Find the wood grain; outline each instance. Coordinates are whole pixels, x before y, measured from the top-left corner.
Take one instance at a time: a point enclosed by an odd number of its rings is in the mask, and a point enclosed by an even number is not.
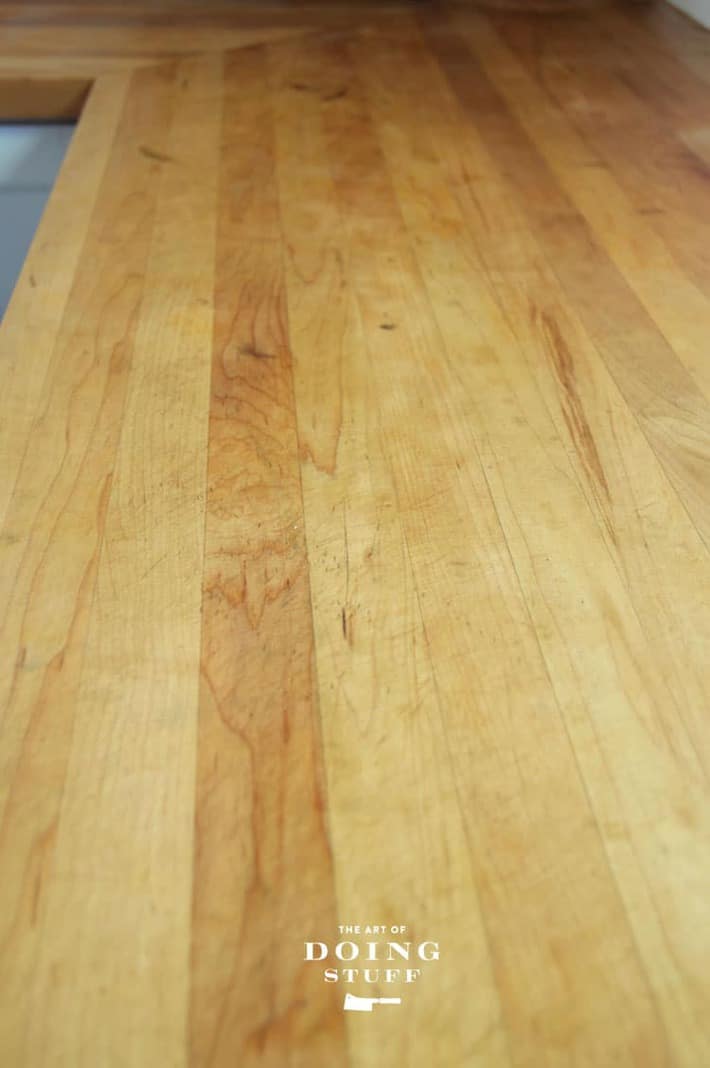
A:
[[[405,79],[398,80],[401,108],[385,74],[392,55],[385,53],[370,97],[391,121],[383,126],[382,141],[390,147],[391,172],[413,230],[424,235],[423,269],[436,313],[448,338],[471,336],[476,308],[487,307],[483,323],[491,341],[487,363],[458,361],[462,375],[470,374],[472,396],[486,396],[492,403],[481,407],[479,417],[503,485],[497,509],[505,525],[511,499],[522,499],[525,484],[549,487],[539,506],[534,497],[506,531],[540,642],[579,760],[580,770],[600,823],[600,831],[620,894],[636,898],[646,881],[645,865],[660,866],[652,880],[659,890],[658,909],[668,908],[678,923],[674,900],[685,894],[676,881],[677,870],[645,840],[644,819],[660,793],[674,792],[679,802],[688,796],[689,775],[696,784],[695,814],[702,822],[707,806],[707,736],[702,709],[707,706],[707,672],[702,650],[707,648],[708,630],[704,623],[696,664],[695,717],[687,724],[688,702],[675,703],[672,689],[660,704],[655,697],[667,683],[662,669],[654,682],[637,676],[632,664],[650,639],[644,609],[629,602],[628,585],[643,597],[647,581],[634,582],[623,565],[626,522],[603,518],[607,509],[617,507],[607,479],[621,458],[597,454],[609,434],[602,425],[594,435],[586,420],[584,399],[575,391],[585,372],[575,362],[585,351],[594,376],[599,358],[578,331],[568,347],[562,334],[568,329],[565,308],[549,304],[555,281],[535,285],[533,261],[523,259],[524,239],[516,244],[521,280],[512,288],[508,279],[500,289],[502,315],[469,267],[471,253],[486,248],[486,236],[475,216],[472,248],[455,236],[464,231],[465,221],[439,185],[429,184],[416,154],[426,150],[426,114],[411,139],[417,151],[404,147],[401,132],[423,82],[425,58],[410,51],[402,68],[418,71],[408,98],[401,90]],[[502,335],[510,322],[526,351],[537,343],[541,366],[552,369],[556,380],[548,393],[553,409],[562,401],[560,429],[578,469],[578,482],[589,487],[587,502],[594,502],[600,537],[588,528],[584,538],[584,552],[575,557],[575,543],[553,534],[564,526],[552,518],[553,499],[549,491],[566,463],[556,452],[548,423],[550,411],[528,379],[529,367],[516,359],[517,339],[497,340],[496,329]],[[618,796],[632,802],[627,786],[633,771],[616,747],[604,743],[623,720],[625,735],[635,735],[634,753],[640,749],[653,719],[652,735],[669,740],[664,757],[659,748],[653,761],[657,781],[646,780],[649,792],[639,812],[644,814],[638,825],[629,812],[628,827],[641,868],[636,871],[604,817],[602,799],[609,777]],[[702,962],[708,950],[698,948],[696,926],[690,920],[685,939],[690,998],[702,1003]],[[577,574],[591,564],[595,580],[573,581],[588,591],[583,608],[559,600],[560,573]],[[688,1047],[685,1017],[666,1023],[676,1045],[676,1056],[693,1064],[705,1051]],[[688,540],[687,565],[702,557],[702,545],[676,501],[671,503]],[[635,937],[641,952],[656,963],[652,982],[662,982],[658,943],[646,944],[647,928]],[[515,440],[515,427],[526,427],[525,436],[536,422],[540,430],[531,437],[546,444],[536,461],[532,441],[526,451]],[[595,667],[567,679],[564,664],[573,649],[577,667],[592,648]],[[427,84],[430,105],[429,128],[434,130],[433,113],[442,114],[444,103]],[[617,678],[615,700],[598,692],[606,673]],[[598,396],[588,409],[616,412],[620,402],[610,396],[605,404]],[[590,732],[593,723],[599,733],[601,765],[591,757]],[[486,157],[472,152],[465,162],[480,172],[486,168]],[[582,530],[585,508],[581,501],[567,505]],[[682,749],[687,767],[671,786],[669,781]],[[554,491],[557,501],[571,491],[572,483],[568,479]],[[593,719],[585,729],[578,716],[584,706]],[[676,820],[678,842],[687,832],[685,819]],[[628,648],[632,662],[624,667],[618,645]],[[477,207],[488,218],[485,185]],[[373,66],[378,50],[367,43],[368,66]],[[677,983],[676,962],[667,958],[665,964]],[[505,408],[512,416],[503,424],[495,412]],[[583,678],[594,678],[594,689],[584,693]],[[507,353],[496,374],[495,352]],[[505,457],[506,448],[516,460],[508,472]],[[624,487],[617,504],[629,500],[629,487]],[[697,635],[692,625],[687,636],[691,647]],[[463,144],[461,136],[448,139],[449,146]],[[658,631],[654,638],[662,648],[665,635]],[[528,569],[523,562],[527,555],[536,562]],[[387,136],[395,126],[400,133],[396,139]],[[544,623],[556,619],[552,634]],[[632,794],[637,798],[642,785],[637,782]],[[697,609],[704,616],[704,603],[699,599]],[[525,322],[533,328],[519,336]],[[546,576],[546,561],[555,561]],[[632,556],[638,557],[636,536]],[[501,179],[489,188],[500,189]],[[442,222],[448,225],[441,240]],[[521,398],[516,412],[514,396]]]
[[[616,147],[613,166],[608,167],[609,155],[602,150],[601,157],[594,149],[596,138],[580,135],[558,106],[545,107],[545,96],[490,26],[474,22],[467,32],[487,71],[554,174],[558,182],[627,281],[650,316],[710,399],[710,372],[703,356],[704,342],[710,328],[710,299],[684,274],[672,252],[676,241],[681,248],[681,264],[688,262],[694,241],[685,235],[684,219],[671,220],[671,247],[655,231],[654,216],[635,210],[639,194],[644,188],[636,170],[625,165],[626,152],[621,144]],[[706,188],[700,188],[700,220],[688,224],[702,242],[703,221],[707,220],[709,203]],[[688,165],[692,175],[683,184],[685,205],[691,202],[694,173],[702,179],[704,168],[693,167],[691,158]],[[694,256],[691,275],[706,280],[710,272],[707,257],[703,252],[701,262]],[[615,179],[618,169],[624,178],[631,169],[634,177],[624,185]],[[663,168],[666,175],[672,166],[669,160]],[[638,134],[644,131],[638,122],[634,123]],[[645,174],[653,173],[646,159]],[[621,114],[633,113],[631,108],[622,110]]]
[[[382,399],[392,388],[384,385],[376,365],[398,329],[391,310],[366,323],[355,284],[359,253],[340,208],[329,156],[326,119],[346,73],[353,92],[350,71],[317,52],[288,47],[272,51],[278,151],[290,334],[292,339],[308,552],[313,561],[312,590],[325,761],[328,769],[329,820],[335,856],[349,856],[347,870],[335,869],[340,919],[352,923],[369,916],[394,925],[406,919],[412,938],[422,940],[455,928],[457,942],[447,950],[458,961],[436,985],[430,980],[407,994],[411,1004],[406,1028],[395,1028],[385,1016],[364,1028],[349,1018],[350,1063],[434,1064],[445,1058],[508,1063],[488,945],[472,870],[466,827],[448,745],[439,730],[440,710],[400,492],[384,430],[388,416]],[[479,996],[465,1021],[456,1007],[457,971],[462,966],[475,970]],[[381,798],[387,808],[383,819],[377,806],[354,806],[357,797]],[[315,87],[309,94],[293,88],[304,83]],[[321,308],[330,308],[325,328]],[[376,993],[388,995],[383,982]]]
[[[710,873],[710,410],[706,152],[708,49],[675,14],[607,7],[570,17],[392,6],[87,3],[0,4],[0,107],[16,98],[37,110],[55,78],[57,109],[92,80],[75,136],[0,331],[0,1062],[16,1068],[568,1068],[696,1068],[710,1062],[708,880]],[[351,925],[406,926],[406,942],[436,941],[440,951],[415,981],[347,978],[332,949]],[[344,1011],[344,993],[403,999],[362,1013]],[[327,943],[328,961],[305,961],[307,941]]]
[[[335,927],[332,860],[327,829],[327,800],[323,778],[308,570],[303,519],[291,361],[288,340],[272,125],[263,51],[249,50],[227,59],[222,125],[212,384],[210,407],[196,822],[192,1022],[192,1058],[199,1064],[336,1065],[341,1063],[343,1020],[332,988],[303,963],[303,942]]]
[[[68,79],[31,77],[22,79],[6,77],[0,77],[0,120],[9,121],[40,121],[76,119],[81,113],[91,87],[91,81],[85,78],[76,77]]]
[[[112,1061],[118,1049],[125,1064],[184,1060],[193,858],[192,836],[205,488],[205,455],[210,368],[215,226],[204,226],[203,210],[214,217],[219,136],[219,56],[186,61],[165,72],[173,105],[159,153],[165,162],[150,164],[156,204],[141,302],[138,309],[121,430],[106,508],[106,523],[90,617],[67,780],[63,795],[55,862],[63,876],[47,892],[43,922],[49,930],[61,929],[61,937],[45,941],[35,988],[37,999],[44,1001],[70,946],[80,948],[73,979],[94,992],[90,1005],[56,997],[28,1042],[28,1059],[40,1062],[58,1044],[66,1058],[76,1064]],[[87,903],[83,889],[87,877],[95,889]],[[87,1050],[86,1029],[101,1037]],[[145,784],[150,783],[151,805],[145,806]]]
[[[644,248],[637,248],[637,260],[646,260],[646,274],[662,253],[675,259],[688,279],[702,292],[707,285],[710,266],[708,219],[709,210],[708,175],[702,161],[683,140],[694,128],[686,126],[694,117],[686,114],[680,129],[673,114],[663,105],[667,95],[652,84],[648,93],[640,96],[627,76],[621,47],[604,47],[608,32],[598,42],[587,37],[583,49],[575,35],[559,24],[536,29],[524,24],[499,28],[530,76],[566,116],[575,138],[583,138],[597,166],[606,167],[622,188],[637,215],[643,215],[648,226],[662,239],[663,244],[646,235]],[[710,109],[705,105],[705,123],[710,119]],[[654,247],[655,257],[646,255]]]
[[[321,100],[330,97],[333,78],[346,73],[350,92],[329,105],[324,118],[344,227],[350,238],[349,273],[359,291],[365,335],[377,351],[374,373],[380,399],[380,423],[392,450],[396,485],[416,585],[429,595],[421,608],[438,689],[454,737],[465,737],[467,723],[476,724],[476,733],[492,731],[492,750],[503,753],[512,745],[536,745],[523,728],[526,712],[539,705],[551,707],[552,719],[545,731],[548,746],[555,746],[556,792],[565,796],[565,810],[580,848],[579,856],[568,854],[570,869],[557,870],[563,885],[586,864],[599,871],[584,883],[595,886],[595,908],[608,915],[601,925],[614,928],[616,915],[623,926],[613,885],[608,881],[608,899],[599,891],[609,877],[593,824],[585,818],[586,799],[576,793],[577,773],[566,776],[567,736],[536,644],[528,642],[528,614],[515,573],[505,565],[508,548],[500,523],[502,501],[495,499],[472,434],[479,415],[470,405],[475,389],[461,389],[447,359],[455,332],[448,329],[446,349],[437,334],[418,273],[411,261],[384,165],[345,55],[331,51],[315,54]],[[516,1060],[520,1055],[515,1045],[530,1046],[532,1019],[525,960],[532,975],[551,974],[543,963],[551,949],[546,936],[531,945],[527,959],[518,950],[508,959],[498,931],[511,929],[525,915],[527,894],[525,862],[520,854],[516,890],[507,884],[507,894],[486,870],[486,827],[475,816],[485,805],[487,783],[496,782],[511,804],[506,817],[499,815],[498,833],[519,841],[533,835],[536,818],[547,822],[543,800],[551,787],[534,776],[524,784],[528,803],[521,811],[515,801],[520,796],[514,779],[506,784],[505,765],[494,768],[466,747],[465,766],[474,768],[475,792],[469,795],[460,763],[455,760],[453,773],[471,824],[471,837],[483,844],[472,860],[481,890],[499,981],[507,993],[508,1034]],[[522,692],[514,685],[521,672],[514,662],[504,687],[507,697],[503,722],[515,723],[515,737],[496,737],[490,694],[495,690],[484,664],[497,675],[502,666],[493,654],[493,636],[475,634],[480,661],[475,692],[468,691],[452,663],[437,671],[445,648],[463,665],[471,657],[474,620],[465,606],[484,601],[493,634],[505,626],[527,680],[537,679],[535,688]],[[572,996],[581,1009],[575,1025],[583,1030],[588,1012],[589,1041],[619,1027],[600,1027],[598,1021],[618,1006],[618,1001]],[[442,488],[442,470],[465,471],[478,491],[475,498],[476,534],[467,537],[474,516],[466,508],[467,495]],[[540,930],[565,941],[564,907],[559,897],[555,903],[555,936],[551,914],[540,925]],[[479,553],[501,553],[496,583],[488,586]],[[405,392],[397,397],[390,365],[400,367],[411,361]],[[605,971],[596,939],[584,974]],[[445,577],[456,549],[458,597],[453,598]],[[412,484],[405,458],[419,456],[417,486]],[[428,546],[446,543],[453,552],[433,561]],[[443,605],[459,625],[448,633],[442,620]],[[384,307],[395,330],[381,333],[381,320]],[[535,1022],[551,1038],[557,1022]],[[426,471],[437,471],[438,488],[428,482]],[[601,1059],[611,1054],[600,1045],[594,1054]],[[562,858],[559,848],[551,841],[558,865]],[[389,416],[392,403],[399,409],[395,421]],[[453,707],[459,709],[459,720],[449,718]],[[313,68],[303,76],[313,85]],[[411,395],[412,409],[403,408]]]
[[[94,208],[125,100],[129,79],[123,75],[112,75],[96,80],[84,111],[81,125],[74,133],[61,168],[60,177],[50,195],[49,208],[41,220],[25,261],[14,297],[3,318],[0,336],[0,359],[3,369],[3,405],[6,416],[0,423],[0,450],[2,477],[0,484],[0,517],[4,518],[27,446],[27,440],[34,422],[68,298],[74,285],[78,262],[87,238]],[[109,195],[104,184],[104,197]]]
[[[432,29],[431,42],[458,97],[475,117],[484,139],[516,183],[526,206],[526,225],[537,234],[564,289],[568,293],[580,317],[656,453],[707,546],[710,542],[710,501],[706,467],[710,413],[707,398],[639,300],[627,280],[558,182],[548,163],[481,65],[473,62],[463,37],[445,27]],[[469,27],[474,39],[482,31],[479,19]],[[488,37],[495,39],[493,28],[483,28]]]
[[[36,954],[53,946],[40,936],[39,911],[46,903],[41,890],[59,892],[65,881],[51,879],[62,798],[64,793],[101,540],[110,491],[114,458],[120,437],[128,377],[155,205],[154,166],[137,151],[143,139],[161,145],[170,108],[169,82],[164,71],[138,75],[131,82],[71,288],[49,360],[35,396],[31,422],[25,431],[28,410],[20,407],[15,425],[20,436],[19,469],[12,482],[3,530],[2,789],[3,830],[6,841],[3,978],[15,992],[12,1011],[1,1017],[11,1036],[3,1042],[11,1059],[20,1060],[36,1003],[30,995]]]

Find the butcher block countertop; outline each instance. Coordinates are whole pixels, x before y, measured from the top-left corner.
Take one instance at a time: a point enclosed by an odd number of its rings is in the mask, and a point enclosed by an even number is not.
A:
[[[708,1068],[710,1045],[710,36],[667,7],[601,6],[559,16],[440,6],[1,4],[0,109],[4,118],[82,115],[0,333],[0,1065],[17,1068]]]

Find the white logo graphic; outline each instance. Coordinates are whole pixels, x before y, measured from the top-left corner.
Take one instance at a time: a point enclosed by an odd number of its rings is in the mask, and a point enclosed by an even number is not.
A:
[[[373,1012],[373,1004],[401,1004],[401,998],[398,997],[390,998],[381,997],[377,998],[361,997],[350,993],[346,993],[344,1003],[344,1011]]]
[[[402,1005],[402,997],[379,997],[382,983],[394,994],[399,992],[397,988],[418,982],[440,958],[439,942],[430,940],[413,940],[405,924],[375,924],[338,924],[337,929],[339,938],[336,942],[310,941],[304,943],[304,961],[308,964],[323,965],[322,978],[326,983],[365,984],[374,996],[363,996],[346,992],[343,1007],[345,1011],[372,1012],[375,1004]]]

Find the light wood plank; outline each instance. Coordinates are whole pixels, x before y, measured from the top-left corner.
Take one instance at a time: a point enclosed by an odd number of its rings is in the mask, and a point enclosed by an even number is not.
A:
[[[40,953],[30,1004],[42,1007],[26,1037],[25,1061],[38,1065],[186,1065],[193,846],[193,818],[207,426],[210,369],[219,117],[220,58],[186,60],[142,88],[151,98],[141,105],[161,127],[149,144],[164,162],[151,161],[134,217],[149,246],[142,300],[132,308],[134,334],[112,343],[125,360],[126,396],[115,466],[107,484],[106,521],[89,619],[81,681],[72,705],[73,723],[70,757],[58,821],[52,873],[39,907]],[[153,226],[140,199],[152,194],[156,200]],[[132,132],[143,145],[146,129]],[[146,159],[134,142],[134,156]]]
[[[649,93],[657,103],[661,112],[675,116],[682,122],[687,122],[691,115],[707,117],[708,101],[707,86],[710,81],[710,43],[707,29],[670,4],[639,8],[635,18],[631,10],[624,5],[615,5],[601,15],[601,29],[615,45],[620,38],[625,38],[631,47],[627,49],[625,58],[627,70],[631,72],[630,83],[641,88],[642,95]],[[647,57],[648,62],[644,64],[649,76],[643,82],[634,68],[633,57],[635,52]]]
[[[97,81],[70,143],[63,163],[3,319],[0,334],[0,361],[3,377],[3,417],[0,421],[0,523],[4,517],[14,488],[41,392],[50,363],[79,260],[87,237],[108,157],[125,101],[129,78],[124,75],[112,75]]]
[[[435,678],[439,708],[452,756],[454,778],[467,819],[468,834],[512,1056],[524,1064],[541,1045],[552,1064],[556,1049],[568,1046],[572,1027],[580,1063],[602,1061],[632,1047],[639,1037],[628,1024],[609,982],[619,970],[638,1009],[645,998],[633,943],[586,798],[561,712],[534,632],[489,479],[490,463],[471,391],[464,388],[433,318],[421,277],[411,256],[384,166],[345,53],[335,45],[314,52],[312,84],[332,85],[347,72],[348,94],[323,102],[327,144],[339,204],[350,243],[350,271],[357,294],[366,338],[372,348],[383,436],[392,468]],[[575,995],[559,985],[550,961],[567,944],[583,962],[565,981],[580,984]],[[576,920],[581,899],[593,938],[583,938]],[[560,889],[554,903],[544,890],[546,876]],[[397,329],[380,330],[385,315]],[[551,798],[556,797],[554,822],[549,819]],[[602,930],[615,932],[608,942],[599,936]],[[533,757],[544,750],[550,761]],[[516,863],[512,879],[507,863]],[[536,843],[529,854],[523,843]],[[506,647],[505,660],[495,650]]]
[[[418,239],[418,256],[444,336],[451,341],[481,332],[488,345],[486,361],[467,358],[465,345],[451,352],[470,395],[487,397],[478,414],[490,449],[492,493],[501,481],[498,505],[540,642],[609,856],[665,1026],[672,1038],[674,1063],[695,1064],[708,1050],[687,1038],[706,998],[703,963],[710,948],[698,946],[694,909],[683,910],[690,884],[701,894],[703,859],[693,877],[686,868],[689,824],[698,831],[694,852],[700,859],[707,828],[709,738],[703,711],[707,706],[707,654],[710,638],[706,607],[710,584],[710,563],[701,543],[662,475],[658,487],[645,483],[651,498],[666,496],[655,523],[644,532],[627,532],[630,491],[625,467],[632,461],[634,434],[648,476],[655,465],[625,404],[600,371],[598,357],[559,303],[550,303],[556,286],[546,277],[536,284],[523,221],[514,219],[515,204],[495,205],[495,194],[502,183],[476,144],[443,186],[438,161],[447,152],[459,152],[464,138],[452,128],[440,143],[426,131],[440,128],[447,101],[426,78],[426,58],[419,49],[392,53],[369,42],[362,49],[363,63],[373,68],[370,101],[381,117],[379,127],[405,215]],[[665,629],[682,576],[693,573],[686,603],[696,602],[695,621],[669,650],[666,632],[639,625],[653,608],[646,601],[649,580],[657,582],[660,561],[680,552],[678,541],[668,545],[669,514],[685,549],[675,577],[669,577]],[[522,352],[538,351],[531,364],[555,371],[545,398],[562,407],[558,433],[568,438],[578,482],[590,484],[585,498],[597,515],[599,534],[586,526],[583,501],[563,503],[574,483],[558,476],[567,466],[549,426],[550,405],[544,402]],[[484,179],[472,208],[473,241],[461,239],[467,220],[446,190],[459,188],[466,172]],[[689,666],[687,641],[695,653],[695,680],[691,687],[694,712],[688,726],[686,699],[677,701],[659,654],[682,666],[678,681],[682,691]],[[495,255],[512,208],[510,262],[516,261],[515,271],[505,268]],[[620,842],[612,812],[617,800],[624,809],[629,842]],[[599,444],[585,416],[586,407],[597,416],[613,411],[613,431],[595,418]],[[569,538],[556,509],[575,517],[575,531],[586,531],[582,540]],[[418,72],[409,84],[402,76],[394,87],[386,75],[392,66]],[[567,580],[586,593],[581,605],[560,593]],[[540,487],[512,517],[509,502],[524,500],[524,486]],[[662,1031],[649,1020],[648,1049],[662,1041]],[[482,256],[484,272],[472,271],[471,259],[490,243],[491,250]],[[641,545],[652,555],[645,573],[637,573]],[[586,372],[592,378],[587,396],[575,393]],[[647,751],[643,778],[635,773],[639,751]],[[530,442],[525,449],[516,441],[521,426]],[[427,105],[414,106],[426,84]],[[499,280],[498,293],[487,284],[491,275]],[[623,434],[624,456],[618,454],[617,436]],[[617,680],[603,696],[604,678]],[[682,997],[668,998],[669,989],[683,990]],[[621,465],[619,493],[613,469]],[[619,646],[629,651],[626,666]],[[657,827],[665,826],[662,847]]]
[[[328,69],[325,81],[317,68],[292,50],[270,49],[275,90],[279,185],[284,234],[289,325],[293,354],[307,539],[311,578],[321,712],[340,923],[407,924],[406,941],[441,940],[443,960],[425,964],[416,982],[338,985],[341,1006],[345,990],[403,998],[401,1020],[382,1014],[365,1022],[348,1014],[350,1063],[362,1067],[380,1062],[421,1066],[436,1064],[507,1065],[509,1060],[471,857],[462,802],[453,774],[399,500],[389,461],[371,331],[364,330],[352,281],[352,261],[328,161],[321,110],[342,86],[342,74]],[[460,982],[462,967],[475,974],[475,995]],[[319,938],[333,944],[338,932],[324,925]],[[378,331],[384,337],[391,326],[384,315]],[[312,93],[293,87],[314,84]]]
[[[67,300],[54,345],[50,347],[52,320],[39,322],[26,341],[37,339],[37,369],[18,377],[18,409],[10,409],[7,512],[3,530],[3,613],[0,660],[2,853],[3,992],[2,1047],[18,1064],[36,1004],[28,993],[42,940],[37,918],[44,892],[55,884],[52,876],[59,808],[66,778],[79,682],[114,459],[119,437],[136,316],[141,294],[155,199],[150,162],[137,151],[143,139],[160,146],[167,107],[165,74],[153,72],[137,76],[129,87],[117,130],[108,124],[112,113],[103,106],[88,119],[92,147],[102,147],[97,125],[106,122],[112,136],[103,146],[108,158],[83,248],[64,242],[63,232],[46,225],[54,240],[47,246],[48,315],[61,314],[60,301]],[[9,346],[21,375],[25,350]],[[28,314],[38,315],[37,301],[27,301]],[[41,231],[28,265],[43,246]],[[74,217],[81,240],[83,210]],[[63,175],[57,193],[64,204]],[[24,305],[14,299],[11,313]]]
[[[594,154],[595,165],[607,168],[623,190],[633,208],[628,220],[633,225],[638,214],[659,237],[685,275],[706,297],[710,292],[710,174],[697,154],[684,144],[682,133],[657,104],[658,93],[651,88],[641,96],[626,79],[627,62],[621,66],[622,48],[605,46],[608,36],[590,46],[588,37],[583,42],[569,25],[548,22],[533,36],[531,23],[518,24],[496,19],[495,27],[554,107],[564,112],[570,125]],[[710,105],[706,106],[706,124],[710,124]]]
[[[516,387],[527,391],[531,375],[565,448],[586,499],[595,514],[607,548],[627,586],[637,614],[672,690],[664,703],[675,706],[673,716],[690,722],[702,765],[707,768],[709,752],[705,711],[710,700],[707,658],[710,638],[705,604],[708,553],[618,387],[551,265],[547,246],[513,180],[487,148],[477,124],[419,42],[394,54],[392,62],[408,63],[429,75],[427,103],[416,126],[405,109],[415,96],[413,87],[397,112],[403,156],[396,168],[413,167],[411,141],[427,146],[436,166],[420,165],[405,187],[416,246],[425,253],[452,232],[469,231],[460,247],[482,303],[497,301],[491,317],[504,315],[512,343],[505,346]],[[440,208],[442,220],[432,214],[433,188],[443,166],[447,190]],[[411,193],[426,181],[430,199],[418,207]],[[384,100],[389,98],[382,78],[376,84]],[[532,412],[539,401],[533,396],[525,409]],[[639,469],[645,473],[642,483],[634,475]]]
[[[471,55],[460,35],[445,27],[432,27],[429,41],[459,99],[472,117],[500,167],[512,178],[525,204],[526,222],[546,251],[549,262],[653,448],[704,541],[710,546],[710,488],[707,477],[707,458],[710,454],[710,405],[621,274],[605,253],[506,103]]]
[[[646,219],[634,211],[633,201],[561,112],[547,103],[544,96],[487,20],[475,18],[465,24],[462,31],[485,70],[550,167],[561,187],[585,219],[668,342],[704,392],[706,399],[710,399],[710,363],[706,357],[706,344],[710,329],[710,300],[682,274],[670,251]]]

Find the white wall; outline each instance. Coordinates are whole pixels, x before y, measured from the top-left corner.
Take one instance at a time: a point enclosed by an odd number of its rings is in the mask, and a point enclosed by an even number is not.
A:
[[[710,30],[710,0],[669,0],[674,6]]]
[[[73,130],[72,125],[26,124],[0,124],[0,318],[5,310],[66,150]]]

